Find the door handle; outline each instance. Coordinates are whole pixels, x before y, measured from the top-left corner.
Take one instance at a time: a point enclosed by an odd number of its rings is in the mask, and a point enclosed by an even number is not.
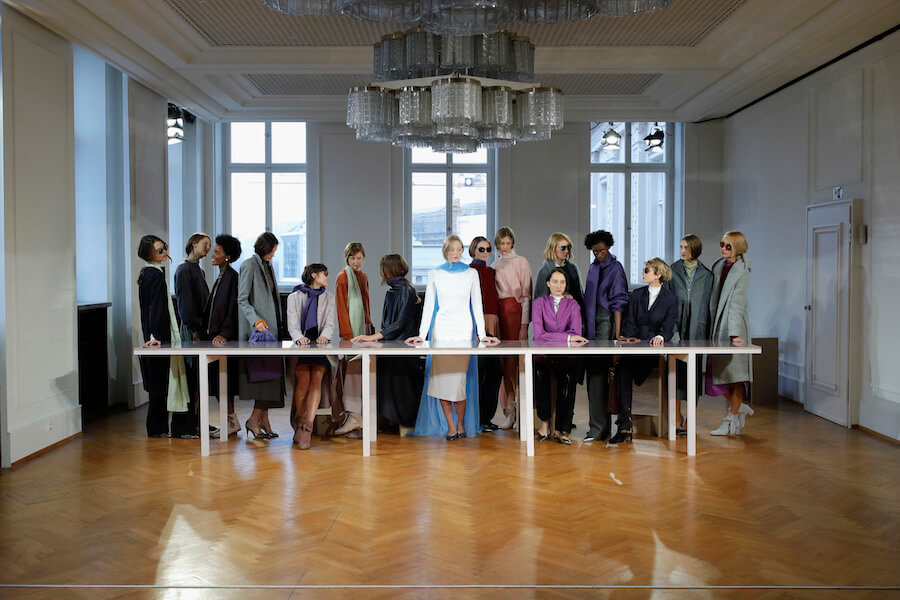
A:
[[[806,311],[811,311],[811,305],[806,305],[802,308]]]

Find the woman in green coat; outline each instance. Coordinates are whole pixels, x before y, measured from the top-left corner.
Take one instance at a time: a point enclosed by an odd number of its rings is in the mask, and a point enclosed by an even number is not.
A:
[[[713,290],[710,300],[711,340],[729,342],[737,347],[751,342],[747,299],[751,268],[750,261],[745,255],[748,249],[748,243],[742,232],[730,231],[724,235],[720,244],[722,256],[711,268],[714,277]],[[753,410],[742,402],[749,391],[749,384],[752,379],[751,355],[717,355],[708,357],[706,379],[706,394],[710,396],[725,396],[729,408],[719,427],[711,432],[712,435],[738,435],[744,426],[746,417],[753,414]]]

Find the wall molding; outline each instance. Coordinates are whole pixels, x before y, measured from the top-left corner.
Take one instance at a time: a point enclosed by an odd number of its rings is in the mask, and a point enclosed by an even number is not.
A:
[[[865,397],[859,404],[859,426],[883,435],[895,440],[900,440],[900,403],[874,401]]]
[[[10,454],[9,458],[11,463],[17,462],[43,450],[73,437],[80,433],[82,429],[81,412],[81,405],[76,405],[43,417],[12,430],[9,432],[10,448]]]

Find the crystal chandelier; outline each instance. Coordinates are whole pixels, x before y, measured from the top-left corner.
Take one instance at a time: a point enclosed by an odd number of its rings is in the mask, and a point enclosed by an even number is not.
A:
[[[422,25],[426,31],[444,35],[462,35],[498,31],[515,22],[550,24],[581,20],[596,16],[610,16],[615,17],[660,10],[668,6],[671,0],[414,0],[260,0],[267,7],[283,13],[302,16],[346,16],[369,21],[393,23],[405,28]]]
[[[358,139],[368,141],[389,141],[402,148],[429,147],[438,152],[474,153],[479,147],[494,148],[509,147],[520,141],[549,140],[552,132],[562,128],[564,119],[563,95],[560,90],[534,83],[534,46],[528,39],[505,31],[473,35],[436,35],[420,27],[402,33],[385,35],[373,48],[373,69],[377,82],[369,86],[350,89],[348,100],[347,125],[355,129]]]

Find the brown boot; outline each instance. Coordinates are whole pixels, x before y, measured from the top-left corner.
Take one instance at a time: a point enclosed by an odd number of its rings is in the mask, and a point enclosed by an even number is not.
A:
[[[313,424],[311,420],[307,422],[301,422],[298,432],[299,433],[294,436],[300,450],[310,449],[312,429]]]

